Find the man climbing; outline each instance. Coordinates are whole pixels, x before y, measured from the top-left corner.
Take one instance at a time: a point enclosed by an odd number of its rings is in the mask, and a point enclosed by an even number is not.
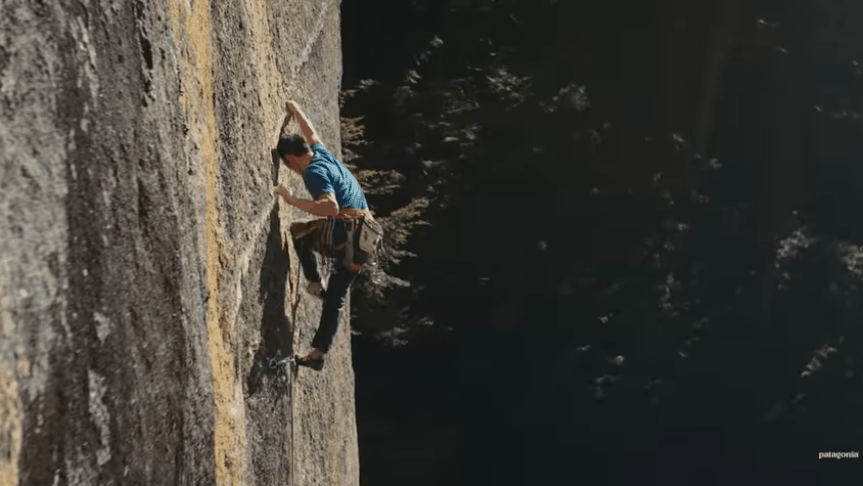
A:
[[[293,223],[290,229],[294,243],[310,293],[324,300],[320,323],[312,343],[313,349],[307,356],[294,358],[297,364],[319,371],[323,368],[325,355],[329,350],[339,325],[339,315],[358,272],[364,264],[373,263],[382,235],[381,227],[373,218],[360,185],[350,172],[333,154],[326,150],[308,118],[294,101],[288,101],[286,124],[295,117],[303,135],[284,134],[280,137],[276,150],[279,157],[288,168],[302,176],[305,185],[313,199],[303,200],[292,197],[284,186],[278,185],[274,192],[291,205],[320,218],[307,222]],[[335,260],[326,290],[319,274],[315,252]]]

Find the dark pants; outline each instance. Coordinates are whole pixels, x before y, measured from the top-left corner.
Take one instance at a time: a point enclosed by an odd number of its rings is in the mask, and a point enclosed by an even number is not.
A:
[[[315,252],[319,252],[325,257],[335,258],[325,295],[320,323],[312,343],[313,347],[325,353],[329,351],[339,326],[339,316],[352,285],[355,281],[357,273],[346,268],[342,265],[341,251],[332,251],[324,242],[328,240],[323,233],[332,230],[330,245],[336,247],[346,243],[347,237],[347,231],[344,223],[338,220],[330,227],[318,220],[310,223],[298,223],[292,226],[291,230],[294,235],[301,234],[293,239],[305,278],[310,282],[321,282],[321,277],[318,271],[318,264]]]

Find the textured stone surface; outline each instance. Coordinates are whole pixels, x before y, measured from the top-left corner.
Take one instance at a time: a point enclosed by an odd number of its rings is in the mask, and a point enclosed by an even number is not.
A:
[[[271,155],[289,98],[299,100],[329,148],[339,153],[338,93],[341,71],[338,0],[176,0],[160,2],[6,0],[0,3],[0,360],[0,485],[153,484],[358,484],[359,473],[348,325],[342,326],[325,372],[295,371],[276,362],[294,349],[306,351],[320,314],[320,304],[303,292],[298,263],[285,234],[290,222],[305,215],[276,203],[271,187],[280,180],[296,194],[306,195],[299,177],[274,164]]]

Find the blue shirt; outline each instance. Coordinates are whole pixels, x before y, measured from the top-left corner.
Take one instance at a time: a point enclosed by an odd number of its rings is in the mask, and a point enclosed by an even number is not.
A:
[[[336,157],[319,144],[312,144],[313,157],[311,163],[303,172],[302,176],[307,189],[315,200],[325,193],[333,193],[340,209],[345,208],[368,209],[367,202],[360,186],[356,179],[344,165],[340,163]]]

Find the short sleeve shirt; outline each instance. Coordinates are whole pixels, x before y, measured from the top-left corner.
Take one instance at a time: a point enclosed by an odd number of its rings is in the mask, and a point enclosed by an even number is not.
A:
[[[348,169],[331,153],[319,144],[312,144],[313,157],[311,163],[304,171],[302,176],[307,189],[315,200],[323,194],[328,193],[334,194],[340,209],[345,208],[368,209],[366,199],[358,182]]]

